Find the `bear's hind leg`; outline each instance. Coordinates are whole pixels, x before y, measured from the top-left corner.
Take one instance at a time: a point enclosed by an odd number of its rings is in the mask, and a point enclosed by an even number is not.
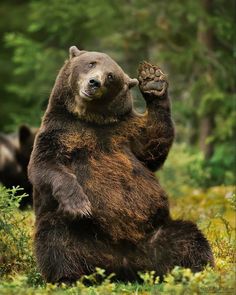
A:
[[[54,283],[59,282],[73,282],[83,275],[83,266],[80,255],[79,250],[79,246],[77,249],[72,245],[74,244],[71,236],[65,223],[59,221],[52,218],[50,221],[41,222],[35,235],[35,250],[36,254],[37,262],[39,269],[46,281]]]
[[[146,250],[148,251],[148,256],[152,257],[157,275],[162,276],[176,266],[179,266],[189,268],[194,272],[201,271],[208,264],[214,267],[214,258],[208,241],[194,223],[187,221],[178,220],[174,221],[170,220],[167,224],[160,227],[152,236],[148,241]]]
[[[121,246],[112,244],[96,226],[90,219],[84,219],[72,221],[66,220],[58,216],[48,216],[42,220],[37,225],[37,229],[35,237],[35,250],[39,269],[46,281],[54,283],[59,282],[73,283],[84,275],[88,275],[94,273],[97,267],[106,269],[107,273],[118,272],[123,269],[123,258]]]

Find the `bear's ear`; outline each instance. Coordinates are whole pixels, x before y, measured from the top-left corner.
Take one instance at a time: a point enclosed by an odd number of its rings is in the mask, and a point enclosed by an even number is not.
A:
[[[135,78],[132,79],[130,78],[129,77],[128,84],[129,89],[133,87],[138,85],[139,83],[139,81]]]
[[[72,58],[77,56],[82,52],[75,46],[71,46],[69,49],[69,56],[71,60]]]
[[[19,128],[19,138],[20,144],[22,144],[26,142],[30,137],[32,133],[32,132],[29,126],[27,125],[21,125]]]

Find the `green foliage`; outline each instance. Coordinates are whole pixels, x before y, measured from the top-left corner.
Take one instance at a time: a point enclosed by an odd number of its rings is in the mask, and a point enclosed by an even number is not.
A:
[[[19,125],[22,121],[36,126],[39,125],[43,110],[47,102],[50,93],[49,90],[53,85],[55,74],[59,69],[57,65],[62,64],[64,59],[64,52],[61,50],[55,50],[51,48],[45,48],[40,42],[36,42],[29,38],[21,34],[9,33],[5,38],[6,46],[10,48],[16,48],[13,60],[15,67],[13,72],[15,76],[15,79],[14,83],[9,83],[7,87],[8,91],[15,94],[17,98],[15,102],[15,107],[19,115],[15,116],[13,112],[11,112],[13,124]]]
[[[234,277],[232,271],[228,277],[227,275],[227,282],[223,281],[222,283],[220,275],[210,268],[206,268],[203,272],[194,274],[193,275],[189,269],[181,269],[177,267],[165,278],[166,283],[163,287],[163,292],[169,294],[174,294],[178,295],[183,294],[205,294],[216,293],[220,291],[220,290],[226,293],[232,292],[234,287]]]
[[[170,196],[178,197],[183,195],[190,188],[188,187],[197,188],[202,185],[211,176],[208,171],[204,168],[204,162],[203,155],[200,153],[190,149],[186,144],[174,144],[166,162],[164,166],[161,170],[157,172],[157,175],[160,180],[161,184],[165,187],[168,192]]]
[[[7,189],[1,186],[0,187],[0,208],[1,212],[0,219],[0,233],[1,237],[0,242],[0,251],[1,255],[0,262],[0,278],[5,276],[10,273],[12,274],[23,271],[29,274],[35,267],[35,263],[32,255],[31,246],[31,237],[30,233],[32,224],[28,224],[33,221],[31,220],[28,212],[20,213],[18,210],[21,199],[27,196],[25,193],[19,194],[23,190],[18,187],[14,187],[11,189]]]
[[[229,185],[234,183],[235,179],[235,171],[234,167],[235,161],[235,152],[234,143],[230,144],[223,144],[216,147],[215,152],[213,156],[210,160],[205,162],[206,169],[208,170],[208,175],[209,175],[208,179],[203,179],[204,183],[205,187],[206,186],[210,183],[214,185],[216,185],[220,183],[222,184]]]
[[[104,280],[100,284],[87,287],[80,279],[74,286],[67,286],[63,284],[60,286],[49,284],[35,288],[28,286],[26,277],[18,277],[17,280],[9,282],[3,282],[0,286],[0,291],[2,295],[15,294],[19,295],[24,294],[79,294],[103,295],[116,294],[171,294],[175,295],[190,294],[208,294],[222,292],[225,294],[231,294],[234,289],[234,277],[233,272],[228,273],[224,278],[223,281],[219,274],[210,268],[206,268],[203,272],[193,274],[189,269],[183,269],[179,267],[175,267],[169,274],[165,276],[163,283],[158,283],[158,278],[152,273],[146,273],[145,276],[147,283],[143,284],[118,284],[112,283],[109,277],[104,276]],[[102,271],[98,269],[96,273],[91,276],[92,281],[96,275]]]
[[[172,148],[166,161],[163,168],[156,173],[161,183],[166,189],[170,196],[174,196],[177,197],[183,195],[189,187],[196,188],[202,187],[208,188],[211,184],[218,185],[216,184],[229,185],[234,183],[234,166],[231,165],[234,163],[235,154],[233,145],[224,144],[217,146],[214,155],[209,161],[205,161],[202,153],[195,148],[191,148],[186,144],[175,143]]]

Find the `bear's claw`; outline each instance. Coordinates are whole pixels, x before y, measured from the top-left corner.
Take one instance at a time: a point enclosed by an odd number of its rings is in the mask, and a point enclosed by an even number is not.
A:
[[[166,92],[168,87],[168,83],[166,77],[166,76],[159,67],[146,62],[142,62],[139,67],[138,72],[138,77],[140,90],[145,94],[152,94],[155,96],[162,97]]]
[[[84,193],[80,187],[76,185],[71,185],[70,190],[68,189],[63,191],[62,189],[58,191],[62,194],[60,197],[59,207],[58,210],[62,212],[65,215],[69,216],[73,218],[80,217],[88,217],[92,215],[91,204],[88,198]]]
[[[88,217],[92,215],[91,209],[91,205],[89,201],[81,201],[81,203],[75,204],[66,204],[63,206],[59,206],[59,211],[60,211],[65,215],[67,215],[71,217],[71,218],[82,217]]]

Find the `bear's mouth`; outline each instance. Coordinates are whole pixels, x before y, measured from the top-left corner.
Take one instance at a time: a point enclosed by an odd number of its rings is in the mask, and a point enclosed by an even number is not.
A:
[[[80,97],[87,101],[97,100],[101,98],[103,96],[105,89],[100,88],[96,89],[90,88],[92,89],[86,89],[80,90]]]
[[[83,94],[83,98],[84,98],[90,101],[94,99],[94,93],[91,93],[87,91],[83,90],[80,92]]]

